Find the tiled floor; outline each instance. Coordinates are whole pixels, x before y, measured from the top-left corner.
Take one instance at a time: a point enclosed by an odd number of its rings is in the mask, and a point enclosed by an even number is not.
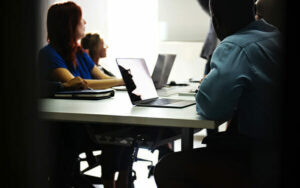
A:
[[[151,163],[147,162],[139,161],[134,163],[133,168],[136,172],[137,179],[134,181],[135,188],[156,188],[155,180],[154,179],[152,175],[149,179],[148,177],[148,173],[149,173],[147,166]],[[151,151],[144,149],[139,149],[138,156],[140,158],[152,160],[154,165],[157,163],[158,155],[158,151],[154,151],[152,154]],[[205,145],[201,143],[202,139],[206,136],[206,130],[202,130],[194,135],[194,148],[205,147]],[[87,172],[87,174],[95,176],[100,176],[101,172],[100,167]],[[181,140],[176,140],[174,144],[174,151],[180,151],[181,149]],[[219,131],[224,131],[225,129],[225,124],[224,124],[219,127]],[[103,188],[103,186],[101,185],[95,185],[96,188]],[[84,168],[85,164],[81,164],[82,168]]]

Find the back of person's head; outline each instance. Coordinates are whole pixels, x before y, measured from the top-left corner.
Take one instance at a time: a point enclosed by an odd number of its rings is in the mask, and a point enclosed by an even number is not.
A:
[[[77,43],[76,33],[76,29],[80,21],[82,16],[82,12],[80,7],[73,2],[68,2],[62,3],[55,4],[50,7],[48,11],[47,18],[47,24],[48,40],[50,43],[58,52],[65,60],[67,64],[72,64],[76,67],[76,53],[80,48]]]
[[[101,42],[101,39],[99,34],[94,34],[88,33],[85,37],[81,39],[81,46],[85,49],[87,49],[91,58],[94,59],[97,53],[98,47]]]
[[[255,20],[255,8],[254,4],[255,0],[210,0],[210,8],[211,14],[213,21],[214,27],[216,31],[217,35],[220,40],[222,40],[226,37],[233,34]]]
[[[209,0],[198,0],[198,2],[204,11],[209,15],[210,15],[209,4]]]

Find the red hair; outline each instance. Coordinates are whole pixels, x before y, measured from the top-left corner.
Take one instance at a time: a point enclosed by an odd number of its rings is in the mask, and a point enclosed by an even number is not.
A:
[[[50,7],[48,11],[47,20],[47,25],[48,39],[51,45],[62,57],[66,62],[66,63],[69,68],[73,67],[74,69],[77,65],[76,60],[76,52],[83,52],[82,48],[78,45],[76,37],[76,28],[80,21],[82,16],[82,12],[80,7],[73,2],[67,2],[65,3],[61,3],[55,4]]]

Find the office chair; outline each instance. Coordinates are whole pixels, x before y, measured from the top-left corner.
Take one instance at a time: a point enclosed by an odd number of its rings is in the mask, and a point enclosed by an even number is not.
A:
[[[94,151],[101,150],[101,145],[106,144],[121,144],[117,142],[121,140],[121,138],[114,136],[113,135],[118,135],[116,133],[114,134],[107,132],[102,133],[104,134],[98,134],[94,135],[91,127],[85,125],[83,130],[81,131],[86,131],[87,135],[83,140],[88,143],[87,144],[83,144],[87,147],[78,148],[75,152],[76,157],[73,158],[72,166],[71,175],[70,181],[73,187],[77,188],[90,188],[95,187],[92,185],[99,184],[103,184],[103,181],[101,177],[89,176],[91,175],[86,174],[86,172],[97,167],[102,165],[101,154],[95,155],[93,153]],[[84,169],[80,169],[80,163],[82,162],[87,162],[88,166]],[[81,155],[79,154],[85,154],[85,156]],[[107,136],[111,134],[113,136]],[[99,174],[100,176],[100,172],[99,170]]]
[[[91,151],[96,150],[98,144],[93,144],[93,142],[88,143],[90,139],[87,139],[83,133],[84,127],[77,124],[76,125],[66,122],[62,123],[54,122],[50,122],[47,131],[49,134],[48,138],[47,151],[47,162],[48,179],[47,179],[49,187],[70,187],[91,188],[93,187],[86,175],[81,177],[80,172],[79,160],[78,155],[83,152],[87,152]],[[87,159],[90,164],[95,163],[96,159],[94,160],[87,154]]]
[[[138,161],[150,163],[147,167],[149,172],[148,173],[148,178],[149,178],[154,175],[154,170],[155,166],[153,165],[153,161],[150,160],[137,157],[137,154],[135,154],[134,157],[134,162],[137,162]],[[174,147],[173,146],[171,150],[166,144],[164,145],[162,145],[156,148],[158,151],[159,149],[159,153],[158,160],[159,160],[164,156],[169,153],[175,152],[173,150]],[[153,153],[154,152],[153,148],[152,150],[146,147],[147,148],[143,147],[137,147],[137,151],[138,150],[142,148],[148,149],[149,150]]]
[[[78,161],[79,169],[78,169],[80,177],[81,177],[86,180],[87,183],[91,185],[98,184],[103,184],[101,177],[100,177],[91,176],[84,173],[99,166],[100,164],[101,166],[101,162],[100,155],[102,154],[96,155],[95,154],[94,156],[93,151],[87,151],[83,153],[85,153],[86,157],[78,157]],[[80,163],[82,162],[87,162],[88,166],[82,170],[80,168]]]
[[[156,149],[162,150],[166,144],[177,139],[181,137],[181,128],[160,128],[154,129],[151,127],[145,127],[125,126],[119,127],[112,129],[107,129],[107,131],[99,132],[95,132],[92,126],[83,125],[89,138],[83,138],[88,141],[88,145],[92,145],[92,147],[82,147],[76,151],[76,156],[73,161],[72,176],[71,180],[74,187],[93,187],[94,184],[102,184],[103,182],[102,178],[90,176],[84,173],[100,165],[101,167],[101,155],[93,155],[93,151],[100,150],[98,145],[109,144],[116,145],[120,145],[133,148],[133,151],[131,159],[132,160],[129,175],[129,187],[132,188],[134,187],[134,182],[136,178],[136,172],[132,168],[133,162],[140,161],[149,162],[150,164],[148,167],[149,171],[148,178],[153,174],[154,166],[152,161],[146,159],[138,158],[137,155],[139,148],[144,148],[153,151]],[[80,162],[85,161],[88,163],[88,167],[84,169],[80,170]],[[167,151],[161,152],[159,158],[161,158],[164,152],[165,154],[173,151]],[[79,157],[79,153],[85,153],[87,157]]]
[[[50,154],[54,154],[49,158],[50,164],[51,163],[49,171],[48,180],[49,187],[63,187],[86,188],[94,187],[93,184],[103,184],[103,180],[99,177],[90,176],[84,173],[102,164],[101,155],[93,155],[93,151],[101,150],[100,144],[117,144],[129,147],[135,147],[136,152],[133,152],[132,159],[133,162],[139,160],[137,157],[137,148],[140,144],[140,137],[137,133],[134,127],[127,127],[123,126],[115,129],[98,133],[94,133],[92,125],[88,125],[77,123],[69,123],[65,122],[61,123],[52,122],[50,128],[53,133],[49,133],[53,149],[49,150]],[[133,183],[136,178],[134,171],[131,171],[129,177],[130,187],[133,187]],[[85,161],[88,163],[88,167],[84,169],[80,169],[80,162]],[[80,157],[80,153],[85,153],[86,157]]]
[[[88,136],[88,137],[83,139],[88,142],[88,147],[83,147],[76,151],[76,156],[73,160],[72,174],[70,181],[72,182],[72,186],[76,188],[80,187],[95,187],[92,185],[99,184],[103,184],[103,181],[101,177],[96,177],[85,174],[88,171],[92,169],[102,165],[102,161],[101,154],[97,155],[93,155],[93,151],[101,150],[101,145],[119,145],[127,147],[131,147],[135,148],[131,158],[132,162],[130,164],[137,160],[136,156],[137,152],[136,143],[138,139],[134,137],[135,134],[132,127],[127,128],[127,127],[115,129],[110,130],[99,133],[95,133],[94,129],[90,126],[85,125],[85,130]],[[129,188],[134,188],[133,183],[136,178],[135,172],[131,169],[129,176]],[[80,169],[80,163],[84,161],[89,165],[84,169]],[[85,154],[85,157],[80,156],[81,152]]]

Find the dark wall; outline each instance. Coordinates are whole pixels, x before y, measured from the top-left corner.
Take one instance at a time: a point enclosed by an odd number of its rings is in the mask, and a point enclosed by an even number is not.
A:
[[[37,101],[38,91],[36,78],[37,72],[36,65],[37,39],[37,13],[40,1],[36,0],[11,0],[1,2],[1,49],[1,97],[0,101],[1,111],[0,125],[1,129],[0,133],[1,137],[1,169],[2,173],[1,187],[45,187],[41,184],[45,179],[43,166],[40,155],[42,152],[44,141],[38,120]]]

